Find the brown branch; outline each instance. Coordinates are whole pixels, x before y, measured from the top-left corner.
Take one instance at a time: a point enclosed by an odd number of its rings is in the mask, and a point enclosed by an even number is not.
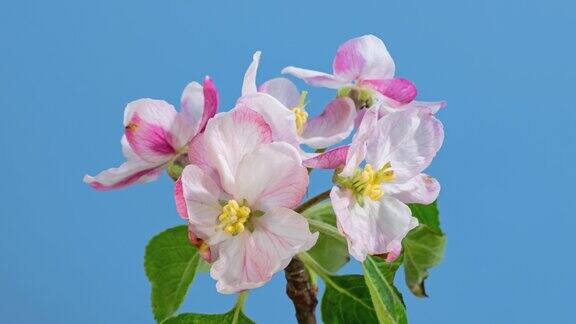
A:
[[[296,212],[301,213],[320,202],[329,198],[331,190],[327,190],[311,198],[305,202],[295,209]]]
[[[295,256],[288,265],[285,270],[285,276],[287,281],[286,292],[289,297],[293,302],[296,313],[296,317],[299,324],[316,324],[315,308],[318,302],[316,297],[317,293],[317,287],[311,283],[309,274],[305,267],[303,262],[299,258]]]

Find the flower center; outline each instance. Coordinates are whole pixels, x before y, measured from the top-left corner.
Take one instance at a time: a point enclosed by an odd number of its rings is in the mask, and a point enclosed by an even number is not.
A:
[[[222,213],[218,217],[220,223],[219,228],[223,230],[232,235],[236,235],[244,231],[246,221],[250,218],[251,209],[243,204],[241,205],[235,200],[230,200],[222,207]]]
[[[338,90],[337,95],[339,97],[347,97],[351,98],[354,102],[357,109],[359,110],[363,108],[369,108],[373,105],[374,101],[373,95],[373,91],[369,88],[358,86],[350,86],[346,87],[343,87]]]
[[[347,188],[353,191],[354,195],[358,201],[362,202],[364,195],[375,201],[381,198],[384,193],[380,185],[384,182],[390,182],[394,180],[395,176],[390,163],[386,163],[382,168],[376,171],[375,172],[371,164],[366,164],[363,169],[358,169],[351,177],[341,177],[337,176],[336,181],[341,187]]]
[[[294,107],[292,110],[295,116],[296,127],[298,134],[302,134],[303,130],[308,118],[308,114],[305,109],[305,100],[307,95],[307,91],[302,91],[301,94],[298,106]]]

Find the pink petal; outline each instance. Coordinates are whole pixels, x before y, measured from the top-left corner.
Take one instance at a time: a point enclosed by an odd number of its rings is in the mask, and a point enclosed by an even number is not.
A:
[[[131,147],[135,153],[143,159],[152,162],[165,162],[177,151],[173,144],[175,141],[171,129],[177,115],[175,108],[164,101],[148,99],[140,99],[128,104],[125,110],[124,124],[125,126],[125,135]]]
[[[366,198],[363,206],[358,205],[348,191],[334,187],[331,193],[331,198],[337,219],[338,227],[347,239],[350,254],[359,261],[363,261],[367,255],[373,255],[389,253],[396,253],[402,240],[410,230],[418,225],[417,219],[411,216],[410,208],[393,197],[384,196],[377,202]]]
[[[290,67],[285,67],[282,71],[283,74],[290,74],[298,78],[303,79],[307,83],[311,85],[335,89],[348,85],[350,85],[351,79],[340,78],[340,77],[316,71],[288,66]]]
[[[416,101],[412,101],[411,106],[420,110],[428,112],[432,114],[436,114],[439,110],[443,108],[447,105],[446,101],[432,102]]]
[[[236,108],[250,109],[262,115],[262,116],[270,126],[272,131],[272,136],[274,141],[282,141],[290,143],[294,146],[298,146],[300,141],[297,133],[294,113],[272,96],[264,93],[257,93],[255,94],[247,95],[242,97],[237,101]]]
[[[302,216],[289,209],[278,207],[268,211],[261,217],[254,220],[255,228],[253,232],[245,231],[229,240],[224,242],[218,246],[219,257],[213,265],[211,272],[212,277],[217,280],[217,290],[222,293],[232,293],[261,286],[271,279],[272,275],[286,267],[293,256],[312,247],[317,241],[318,233],[310,233],[307,222]]]
[[[392,78],[394,79],[366,80],[362,80],[362,85],[367,85],[374,89],[389,99],[387,103],[392,106],[396,107],[412,102],[417,95],[417,90],[414,84],[409,80],[402,78]]]
[[[249,205],[258,210],[262,210],[276,206],[281,207],[294,208],[299,204],[306,192],[308,184],[308,172],[302,164],[298,151],[287,143],[276,142],[266,145],[262,145],[252,152],[246,155],[239,164],[236,175],[236,186],[231,194],[235,197],[247,199]]]
[[[163,163],[160,165],[151,163],[140,159],[133,159],[124,163],[117,168],[112,168],[101,172],[95,176],[86,175],[83,180],[86,183],[98,190],[106,190],[117,189],[136,183],[145,183],[157,179],[164,167]]]
[[[237,167],[246,154],[250,153],[260,145],[272,142],[272,131],[269,125],[261,115],[253,110],[241,107],[236,108],[229,112],[221,113],[217,115],[209,121],[203,136],[205,145],[204,152],[206,155],[202,160],[209,161],[209,165],[217,171],[220,177],[220,181],[225,191],[230,193],[234,186]]]
[[[181,110],[180,114],[184,115],[188,121],[189,127],[192,128],[191,134],[195,134],[198,133],[203,114],[204,114],[205,106],[204,91],[203,86],[198,83],[194,81],[188,84],[183,91],[181,97],[180,102],[181,106]]]
[[[367,153],[367,142],[373,135],[378,119],[378,113],[379,111],[377,106],[373,106],[365,111],[363,118],[353,139],[349,149],[348,154],[344,168],[341,174],[344,176],[351,176],[356,170],[364,159]]]
[[[182,183],[182,178],[179,178],[175,183],[174,191],[174,195],[176,206],[177,211],[180,216],[184,219],[188,220],[188,214],[187,210],[186,205]]]
[[[217,111],[219,99],[218,92],[216,88],[214,83],[211,78],[207,76],[204,81],[203,86],[204,107],[202,117],[199,128],[199,132],[203,132],[209,119],[215,115]]]
[[[186,209],[186,214],[196,236],[197,237],[207,241],[213,238],[216,234],[216,226],[218,223],[218,216],[221,212],[221,207],[219,201],[223,194],[222,191],[214,181],[199,168],[193,165],[188,165],[184,170],[181,177],[182,194]],[[182,204],[182,197],[176,196],[177,204]]]
[[[444,134],[442,123],[428,112],[411,109],[386,115],[378,121],[377,129],[369,141],[369,147],[366,160],[376,168],[380,168],[390,161],[394,171],[396,182],[401,183],[410,179],[422,172],[431,162],[442,144]]]
[[[314,148],[319,149],[328,147],[340,142],[349,136],[354,127],[354,122],[356,115],[356,110],[354,102],[350,98],[344,97],[340,97],[331,101],[320,115],[309,120],[305,125],[304,131],[301,135],[302,139],[302,143]]]
[[[395,66],[393,61],[385,45],[380,39],[373,35],[367,35],[355,38],[349,40],[340,46],[334,59],[333,64],[333,70],[335,75],[343,79],[350,80],[383,79],[389,79],[394,76]]]
[[[323,169],[335,169],[344,166],[346,162],[346,159],[350,145],[345,145],[319,154],[311,158],[307,159],[303,161],[303,165],[308,168]]]
[[[298,106],[300,98],[300,93],[297,88],[295,84],[291,81],[285,78],[275,78],[265,82],[259,87],[258,91],[269,94],[276,99],[286,107],[291,108]]]
[[[392,196],[405,203],[411,203],[430,204],[436,200],[440,191],[440,185],[437,180],[430,176],[425,174],[420,174],[403,183],[384,183],[382,186],[385,193]]]
[[[190,163],[197,166],[201,169],[220,187],[222,187],[219,174],[217,170],[213,166],[210,160],[211,152],[205,139],[205,133],[200,133],[193,138],[188,147],[188,159]]]
[[[242,91],[242,95],[253,94],[257,92],[257,85],[256,81],[257,69],[258,69],[261,52],[258,51],[254,53],[252,62],[246,71],[243,82]]]

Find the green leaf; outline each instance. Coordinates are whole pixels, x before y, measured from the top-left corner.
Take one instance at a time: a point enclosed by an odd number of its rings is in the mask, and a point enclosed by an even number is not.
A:
[[[394,276],[401,262],[386,262],[378,257],[369,256],[363,263],[364,273],[364,278],[370,293],[375,310],[380,323],[401,324],[407,323],[405,307],[399,293],[393,284]]]
[[[371,300],[370,293],[362,275],[355,275],[333,276],[324,271],[321,265],[306,252],[299,253],[299,258],[309,267],[321,276],[325,284],[325,291],[322,298],[321,307],[322,321],[327,324],[340,323],[345,324],[352,323],[365,324],[378,323],[378,319]]]
[[[412,204],[408,204],[411,210],[414,217],[418,218],[420,224],[424,224],[437,231],[442,233],[440,226],[439,215],[439,211],[437,205],[437,201],[435,201],[428,205],[418,204],[414,203]]]
[[[222,314],[207,314],[185,313],[179,315],[166,320],[161,324],[254,324],[254,322],[247,317],[241,310],[236,308],[226,313]]]
[[[314,247],[307,252],[326,271],[334,274],[349,261],[348,247],[345,239],[338,231],[336,227],[336,220],[334,212],[329,202],[316,205],[303,212],[303,215],[308,219],[310,226],[312,232],[318,231],[320,235]]]
[[[322,318],[323,322],[327,324],[351,324],[355,323],[362,324],[378,323],[378,318],[374,308],[368,288],[362,275],[345,275],[343,276],[327,276],[323,277],[326,287],[322,300],[321,308]]]
[[[195,275],[197,269],[199,257],[197,252],[197,248],[191,245],[188,240],[188,230],[186,224],[168,229],[152,238],[146,247],[144,264],[147,276],[152,285],[152,295],[151,300],[154,317],[158,323],[174,314],[183,301],[189,287]]]
[[[403,247],[405,277],[406,283],[414,295],[421,297],[427,297],[424,285],[424,281],[428,276],[428,269],[440,263],[443,257],[446,240],[445,235],[425,224],[421,224],[407,234],[402,243]]]

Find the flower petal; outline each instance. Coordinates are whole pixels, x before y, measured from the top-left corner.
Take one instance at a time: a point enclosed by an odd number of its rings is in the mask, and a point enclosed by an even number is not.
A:
[[[367,35],[355,38],[349,40],[340,46],[334,59],[333,64],[334,75],[347,80],[385,79],[389,79],[393,77],[395,72],[395,65],[385,45],[380,39],[373,35]]]
[[[174,191],[174,195],[176,207],[178,213],[181,217],[182,218],[186,220],[188,219],[188,213],[186,205],[182,183],[182,179],[180,176],[175,183]]]
[[[235,197],[246,199],[251,207],[259,210],[263,210],[274,206],[292,208],[298,205],[306,192],[308,184],[308,172],[301,162],[300,156],[297,150],[289,144],[281,142],[275,142],[270,144],[262,145],[252,152],[246,155],[239,164],[236,175],[236,186],[231,194]]]
[[[350,85],[351,79],[346,79],[338,77],[333,75],[311,70],[288,66],[283,69],[282,72],[284,74],[290,74],[298,78],[303,79],[307,83],[313,86],[317,86],[335,89],[345,86]]]
[[[391,79],[381,79],[363,80],[361,85],[367,85],[374,89],[389,99],[391,99],[386,102],[393,107],[397,107],[412,102],[417,95],[417,89],[413,82],[407,79],[401,78],[395,78]]]
[[[373,135],[378,119],[378,106],[373,106],[365,111],[364,115],[356,133],[354,136],[347,155],[346,163],[342,172],[341,173],[342,176],[352,176],[360,164],[365,159],[367,152],[367,142]]]
[[[440,185],[436,179],[426,174],[420,174],[403,183],[383,183],[382,187],[385,194],[390,195],[405,203],[409,203],[430,204],[436,200],[440,191]]]
[[[216,233],[216,227],[218,224],[218,216],[221,212],[221,208],[219,200],[223,194],[221,188],[207,175],[199,167],[192,165],[188,165],[184,170],[181,177],[182,197],[176,196],[177,204],[182,202],[182,198],[185,204],[187,217],[196,237],[212,243],[213,238]]]
[[[401,183],[410,179],[422,172],[430,163],[442,144],[444,134],[441,122],[428,112],[411,109],[386,115],[378,121],[377,129],[369,141],[369,147],[366,160],[376,168],[380,168],[390,161],[397,182]]]
[[[136,183],[144,183],[156,180],[164,168],[164,164],[159,165],[139,159],[133,159],[127,161],[118,167],[105,170],[94,176],[86,175],[83,180],[86,183],[98,190],[104,190],[117,189]]]
[[[349,136],[354,127],[354,122],[356,115],[356,109],[354,103],[350,98],[344,97],[339,97],[330,102],[321,114],[309,120],[305,125],[304,131],[301,135],[302,139],[302,143],[314,148],[319,149],[328,147],[340,142]]]
[[[259,64],[261,53],[262,52],[258,51],[253,54],[253,60],[248,68],[245,73],[242,89],[242,95],[253,94],[257,92],[257,86],[256,79],[257,71]]]
[[[258,91],[269,94],[276,99],[286,107],[291,108],[298,106],[300,98],[300,93],[296,86],[293,82],[286,78],[279,77],[269,80],[265,82],[259,87]]]
[[[211,272],[212,277],[217,280],[217,290],[222,293],[231,293],[259,287],[271,279],[272,275],[286,267],[293,256],[302,251],[306,251],[314,245],[319,233],[310,233],[306,219],[288,208],[276,207],[266,212],[266,214],[254,221],[254,229],[252,233],[246,231],[220,244],[218,248],[220,258],[213,265]]]
[[[165,161],[171,157],[176,151],[174,145],[175,139],[171,131],[174,122],[177,114],[175,108],[166,102],[161,100],[145,99],[139,99],[128,104],[125,110],[124,122],[125,128],[125,135],[131,147],[136,154],[146,161],[153,162]]]
[[[210,118],[214,117],[217,111],[219,99],[218,92],[213,81],[210,77],[206,76],[203,85],[203,89],[204,107],[202,117],[199,128],[198,132],[202,132],[205,128],[207,123]]]
[[[308,168],[325,169],[335,169],[345,165],[348,152],[350,145],[345,145],[333,149],[319,154],[311,158],[307,159],[303,161],[303,165]]]
[[[227,192],[231,192],[234,187],[236,173],[238,165],[245,155],[251,152],[262,144],[270,143],[272,140],[272,131],[261,114],[247,108],[236,108],[229,112],[221,113],[217,115],[209,121],[203,136],[203,141],[205,145],[204,152],[206,155],[203,160],[208,161],[208,164],[218,172],[223,189]]]
[[[419,101],[412,101],[411,105],[410,106],[414,107],[420,110],[428,112],[432,114],[436,114],[439,110],[443,108],[447,105],[446,101],[431,102]]]
[[[272,96],[264,93],[258,93],[254,94],[248,95],[242,97],[237,101],[236,108],[248,108],[262,115],[271,128],[274,141],[284,141],[296,147],[299,145],[299,139],[296,128],[296,123],[294,113]]]
[[[338,227],[343,234],[347,238],[350,254],[359,261],[363,262],[367,255],[372,255],[390,253],[396,253],[402,240],[410,230],[418,225],[417,219],[411,216],[410,208],[392,196],[383,196],[379,201],[365,200],[363,206],[357,204],[348,190],[344,190],[334,187],[331,193],[331,198],[337,218]]]

